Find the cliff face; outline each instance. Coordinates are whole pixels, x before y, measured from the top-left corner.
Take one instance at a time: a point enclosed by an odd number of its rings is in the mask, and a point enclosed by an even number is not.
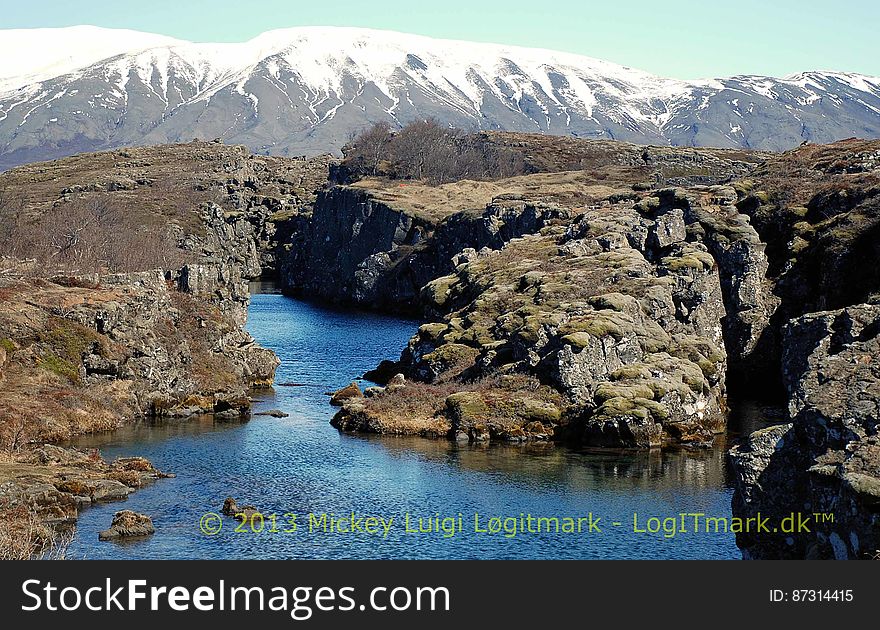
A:
[[[853,140],[826,146],[808,146],[783,155],[758,169],[738,206],[749,214],[768,247],[770,279],[780,304],[763,336],[766,351],[756,366],[778,375],[788,402],[790,423],[756,432],[731,452],[735,475],[734,515],[741,517],[760,513],[776,519],[794,512],[832,514],[831,520],[811,520],[811,531],[790,537],[768,534],[758,537],[740,536],[738,542],[748,558],[874,558],[880,548],[880,503],[880,452],[877,435],[880,395],[877,363],[880,322],[876,295],[880,292],[878,269],[880,222],[880,144]]]
[[[835,311],[808,314],[792,321],[785,329],[783,367],[792,423],[760,431],[730,453],[738,483],[734,506],[737,516],[765,515],[779,518],[792,512],[832,514],[831,520],[813,517],[808,531],[797,535],[765,534],[758,536],[739,535],[738,543],[748,558],[874,558],[880,550],[880,440],[876,434],[880,415],[880,304],[862,304]]]
[[[6,441],[25,442],[64,439],[83,432],[109,429],[140,415],[190,415],[195,413],[244,414],[249,410],[248,388],[270,385],[278,362],[270,351],[259,348],[231,315],[212,305],[175,290],[161,271],[101,276],[62,277],[51,279],[6,278],[0,286],[5,301],[0,320],[5,357],[2,375],[4,394],[0,400],[0,421]]]
[[[551,220],[567,215],[564,209],[531,204],[520,200],[507,203],[494,199],[482,210],[455,213],[441,220],[391,206],[362,189],[338,186],[319,193],[308,225],[298,238],[301,250],[294,249],[283,265],[282,279],[286,290],[331,301],[381,309],[416,309],[420,289],[430,281],[453,270],[452,258],[465,249],[498,249],[513,238],[536,231]]]
[[[733,205],[737,194],[729,186],[667,190],[636,197],[614,194],[572,221],[566,212],[499,198],[487,209],[487,215],[516,217],[525,234],[494,249],[465,249],[451,259],[456,271],[426,284],[421,294],[422,308],[434,321],[421,327],[395,367],[412,380],[408,384],[347,403],[335,420],[340,427],[383,432],[439,433],[471,441],[567,438],[595,446],[654,447],[676,442],[705,443],[725,428],[727,352],[724,341],[737,358],[745,360],[757,335],[747,324],[768,321],[771,308],[763,278],[766,262],[758,235]],[[422,421],[398,420],[406,400],[442,395],[442,404],[420,410]],[[454,216],[445,225],[459,224]]]

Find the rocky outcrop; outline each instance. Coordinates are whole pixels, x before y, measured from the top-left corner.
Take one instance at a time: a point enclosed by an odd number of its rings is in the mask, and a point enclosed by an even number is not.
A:
[[[783,369],[793,423],[762,430],[731,451],[737,484],[733,510],[738,517],[760,514],[777,519],[792,513],[827,514],[831,517],[812,517],[810,530],[794,536],[774,533],[738,536],[738,544],[748,558],[875,558],[880,550],[880,438],[877,433],[880,411],[880,302],[806,315],[792,321],[784,332]]]
[[[0,549],[13,554],[17,551],[38,555],[51,545],[55,534],[75,523],[82,509],[93,504],[123,500],[133,491],[157,480],[174,476],[157,470],[148,460],[138,457],[119,458],[108,463],[96,453],[47,444],[28,447],[12,455],[7,455],[0,465]],[[3,538],[12,535],[19,537],[18,541],[10,541]]]
[[[347,186],[336,186],[318,194],[313,213],[305,234],[295,240],[293,249],[283,264],[281,277],[285,290],[336,302],[351,303],[371,308],[415,308],[421,287],[436,278],[452,271],[452,257],[467,248],[500,248],[512,238],[533,232],[568,213],[560,208],[508,198],[496,199],[481,211],[454,213],[443,219],[395,207],[377,198],[366,189]]]
[[[24,435],[29,440],[63,439],[84,432],[110,429],[138,415],[188,416],[195,413],[246,414],[250,407],[247,389],[271,384],[278,361],[273,352],[260,348],[229,312],[173,288],[161,271],[135,273],[57,278],[53,281],[9,278],[1,284],[9,306],[0,312],[4,345],[10,349],[4,370],[6,391],[0,406],[0,423],[6,436]]]
[[[878,349],[878,304],[875,296],[880,287],[878,267],[880,176],[877,159],[880,143],[853,139],[829,145],[808,145],[766,161],[750,178],[736,183],[739,209],[750,216],[763,241],[767,243],[768,273],[779,304],[761,340],[766,352],[756,353],[750,363],[759,374],[774,372],[788,402],[789,423],[752,434],[731,451],[736,489],[733,515],[744,518],[759,512],[772,518],[796,512],[829,514],[821,521],[813,519],[811,531],[788,537],[779,534],[739,535],[738,542],[747,558],[876,558],[878,549],[877,483],[880,454],[876,440],[880,393],[876,360]]]
[[[353,399],[362,398],[364,395],[358,385],[354,382],[349,385],[336,391],[331,395],[330,404],[334,406],[342,406],[345,402]]]
[[[475,441],[565,438],[596,446],[653,448],[672,443],[706,443],[725,428],[727,345],[745,361],[772,309],[762,274],[767,265],[758,236],[733,205],[737,193],[724,186],[683,190],[667,189],[638,201],[614,199],[595,207],[568,225],[546,225],[530,235],[512,239],[500,249],[465,250],[453,257],[454,273],[428,283],[421,292],[423,309],[437,319],[421,327],[396,366],[414,379],[393,392],[381,392],[343,407],[334,421],[341,428],[387,432],[445,433],[450,437]],[[444,403],[412,412],[407,400],[440,395]],[[411,415],[406,421],[394,421],[395,399],[398,415]]]
[[[231,497],[227,497],[224,501],[221,511],[222,514],[236,519],[237,520],[247,522],[253,518],[256,514],[261,514],[257,507],[250,505],[239,506],[236,500]]]
[[[123,538],[129,538],[149,536],[155,533],[155,528],[149,516],[128,510],[124,510],[115,513],[111,525],[108,530],[103,530],[98,533],[98,539],[101,541],[108,541]]]

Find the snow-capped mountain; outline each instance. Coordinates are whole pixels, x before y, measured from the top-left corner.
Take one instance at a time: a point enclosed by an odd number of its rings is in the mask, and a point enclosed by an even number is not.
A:
[[[840,72],[810,72],[782,79],[753,76],[690,82],[668,79],[587,57],[546,50],[444,40],[384,31],[335,27],[304,27],[267,32],[246,43],[212,44],[190,43],[156,35],[89,27],[0,32],[0,167],[84,151],[128,145],[220,138],[264,152],[295,155],[336,151],[355,133],[378,119],[397,125],[429,116],[466,129],[499,129],[618,139],[644,143],[787,149],[805,140],[824,142],[852,136],[880,137],[880,78]]]

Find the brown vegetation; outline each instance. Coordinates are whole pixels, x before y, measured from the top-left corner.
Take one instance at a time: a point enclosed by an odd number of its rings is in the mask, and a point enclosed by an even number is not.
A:
[[[520,152],[497,148],[486,142],[481,134],[467,134],[461,130],[441,125],[437,120],[429,119],[410,123],[395,133],[387,123],[377,123],[365,131],[344,148],[345,160],[343,164],[354,177],[386,175],[394,179],[424,180],[433,185],[465,179],[480,180],[505,178],[525,173],[524,160]]]

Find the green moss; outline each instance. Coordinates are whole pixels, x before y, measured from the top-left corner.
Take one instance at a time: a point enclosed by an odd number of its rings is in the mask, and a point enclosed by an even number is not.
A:
[[[0,345],[9,355],[16,350],[16,345],[11,339],[7,338],[2,338],[0,341]]]
[[[536,287],[542,284],[545,274],[538,271],[530,271],[520,277],[519,284],[519,290],[524,291],[532,287]]]
[[[636,302],[634,297],[618,293],[610,293],[590,298],[588,302],[598,310],[606,309],[621,312],[625,312],[629,309],[633,309]]]
[[[591,344],[594,338],[593,336],[585,332],[575,332],[562,337],[562,342],[578,350],[581,350]]]
[[[447,416],[454,422],[466,425],[485,420],[490,414],[490,409],[481,395],[475,392],[458,392],[448,396],[445,401]]]
[[[646,408],[637,404],[633,399],[623,398],[613,398],[604,402],[597,410],[596,415],[598,419],[607,418],[612,418],[624,416],[629,416],[645,420],[649,419],[650,413]]]
[[[40,359],[38,365],[41,368],[65,378],[75,383],[79,381],[79,367],[71,362],[64,359],[50,352],[43,355]]]
[[[267,218],[267,222],[277,223],[286,221],[291,219],[297,215],[297,210],[283,210],[274,213]]]
[[[636,329],[636,332],[640,345],[645,352],[650,353],[662,352],[667,349],[670,343],[670,336],[660,325],[653,321],[647,320],[644,325]]]
[[[693,251],[681,256],[673,257],[666,257],[662,259],[662,263],[665,268],[674,272],[687,270],[706,271],[710,270],[715,266],[714,258],[706,252]]]
[[[731,185],[737,193],[739,198],[743,198],[747,196],[754,188],[756,184],[753,180],[747,179],[743,179],[734,182],[733,181]]]
[[[725,352],[705,338],[682,335],[677,335],[674,339],[674,347],[670,350],[670,354],[699,367],[704,377],[711,381],[715,381],[719,375],[721,367],[725,359]]]
[[[631,399],[642,398],[653,399],[653,390],[645,383],[635,381],[622,383],[621,382],[613,383],[609,382],[601,383],[597,386],[594,396],[594,400],[598,405],[609,399],[622,398]]]
[[[651,214],[660,207],[660,199],[655,196],[649,196],[634,205],[635,211],[645,214]]]
[[[584,314],[569,321],[561,330],[564,336],[570,336],[576,333],[586,333],[598,338],[611,336],[618,340],[623,338],[626,330],[632,329],[633,325],[632,319],[628,315],[609,310],[603,310]],[[582,337],[572,337],[572,344],[578,343],[578,339],[584,340]],[[579,346],[585,347],[586,343]]]
[[[432,306],[436,308],[442,308],[445,304],[451,294],[452,288],[458,283],[458,278],[455,274],[441,277],[427,284],[422,290],[422,297]]]
[[[635,363],[622,366],[610,374],[611,379],[616,381],[623,380],[628,380],[649,379],[652,377],[650,369],[647,365],[639,363]]]
[[[426,362],[433,364],[438,371],[445,371],[451,368],[459,367],[463,369],[469,365],[471,365],[478,354],[477,350],[467,345],[456,343],[446,343],[423,357]]]
[[[635,404],[644,408],[649,412],[655,421],[663,423],[668,421],[669,417],[669,411],[666,406],[651,399],[639,398],[632,400]]]
[[[795,254],[799,254],[808,248],[810,244],[808,241],[798,236],[793,239],[791,247],[791,252]]]
[[[105,354],[105,349],[101,339],[97,333],[75,322],[56,317],[50,317],[47,322],[46,328],[37,333],[36,340],[50,347],[53,354],[69,362],[76,363],[81,362],[82,356],[91,345],[97,342],[99,354]]]
[[[537,421],[543,424],[554,424],[558,423],[561,417],[561,410],[554,404],[530,398],[527,398],[517,402],[516,413],[527,422]]]

